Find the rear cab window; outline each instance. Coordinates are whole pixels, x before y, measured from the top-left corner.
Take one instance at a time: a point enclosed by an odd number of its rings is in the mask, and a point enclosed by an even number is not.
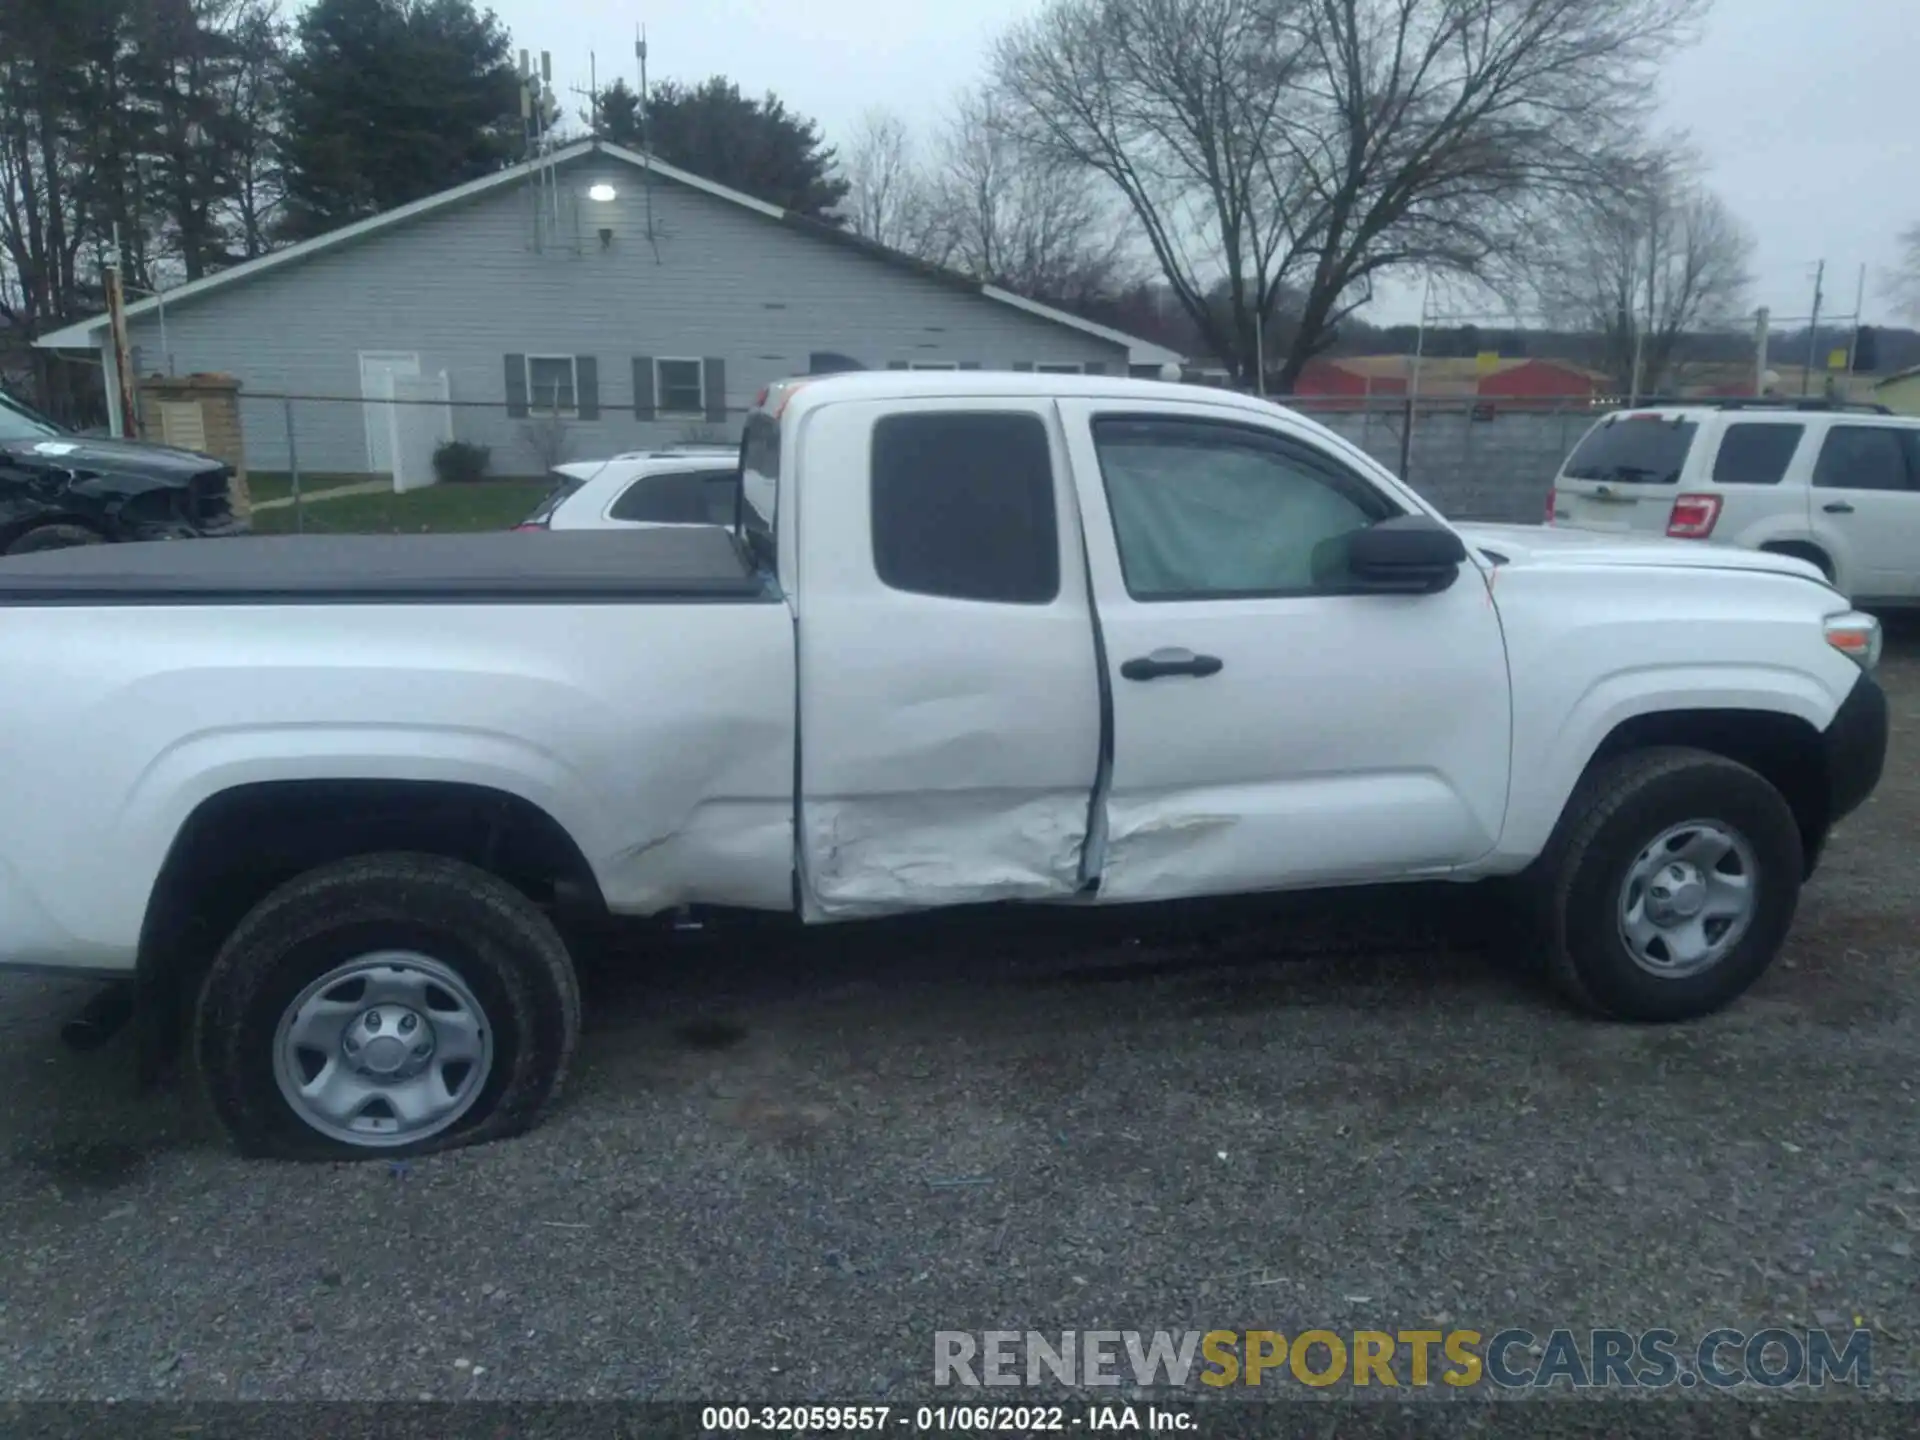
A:
[[[874,424],[871,446],[871,539],[877,576],[889,588],[903,592],[988,603],[1046,605],[1057,599],[1061,585],[1059,529],[1049,433],[1035,413],[1004,411],[939,411],[885,415]]]
[[[1630,484],[1672,485],[1679,481],[1698,430],[1696,421],[1654,412],[1621,414],[1596,426],[1579,443],[1562,468],[1562,480],[1598,482],[1611,485]]]

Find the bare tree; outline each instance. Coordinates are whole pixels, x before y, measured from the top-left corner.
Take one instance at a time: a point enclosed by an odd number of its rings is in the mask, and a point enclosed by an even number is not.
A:
[[[546,476],[570,454],[573,438],[566,421],[557,413],[543,413],[529,418],[518,427],[521,446],[539,467],[539,476]]]
[[[916,253],[924,237],[928,197],[926,178],[920,169],[910,131],[898,116],[878,108],[867,111],[857,124],[852,142],[845,148],[841,174],[849,189],[841,210],[851,231],[893,249]]]
[[[1094,172],[1026,143],[1007,123],[1005,101],[989,88],[961,97],[942,135],[921,251],[928,257],[989,284],[1070,308],[1108,299],[1136,278],[1129,265],[1127,228]]]
[[[1616,185],[1601,188],[1563,212],[1539,264],[1541,309],[1552,322],[1583,330],[1597,337],[1595,361],[1623,392],[1656,393],[1676,379],[1689,334],[1732,319],[1744,310],[1754,243],[1749,231],[1704,183],[1687,156],[1669,154],[1636,169]]]
[[[1056,0],[1048,10],[1005,35],[994,52],[994,75],[1005,99],[1005,120],[1029,150],[1106,177],[1132,211],[1175,297],[1212,348],[1238,374],[1248,373],[1254,348],[1254,315],[1270,302],[1305,237],[1291,230],[1295,200],[1273,160],[1283,151],[1281,104],[1295,61],[1282,24],[1295,8],[1289,0]],[[1208,294],[1224,271],[1224,305],[1211,305]]]
[[[1135,212],[1177,298],[1231,369],[1243,377],[1253,369],[1255,316],[1267,317],[1283,286],[1299,294],[1277,380],[1286,390],[1385,273],[1416,270],[1480,277],[1530,246],[1543,206],[1590,183],[1636,144],[1653,101],[1656,67],[1686,37],[1710,0],[1056,0],[1044,14],[1003,36],[994,60],[1023,136],[1107,177]],[[1222,305],[1206,304],[1215,280],[1223,282]]]

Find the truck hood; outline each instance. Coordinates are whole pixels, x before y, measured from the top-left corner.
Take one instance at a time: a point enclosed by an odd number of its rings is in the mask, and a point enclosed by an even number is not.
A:
[[[1820,569],[1811,562],[1783,555],[1697,541],[1650,536],[1629,536],[1559,527],[1474,523],[1454,526],[1467,544],[1513,565],[1567,563],[1591,567],[1711,569],[1791,575],[1828,585]]]
[[[208,455],[152,443],[70,435],[56,435],[0,443],[0,453],[17,468],[29,471],[64,472],[77,480],[87,477],[115,477],[147,484],[186,485],[196,477],[221,468],[223,462]]]

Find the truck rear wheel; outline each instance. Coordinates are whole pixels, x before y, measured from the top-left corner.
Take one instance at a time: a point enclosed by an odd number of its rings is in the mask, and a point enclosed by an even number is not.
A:
[[[581,1022],[578,989],[567,950],[547,916],[511,886],[468,864],[432,855],[380,854],[333,863],[301,875],[272,892],[244,918],[221,949],[200,989],[194,1043],[215,1112],[243,1154],[300,1159],[393,1158],[501,1138],[529,1129],[563,1083]]]
[[[1532,906],[1551,975],[1565,994],[1589,1010],[1614,1019],[1673,1022],[1709,1014],[1732,1002],[1762,975],[1781,948],[1795,912],[1804,867],[1799,829],[1784,797],[1760,775],[1730,760],[1703,751],[1665,747],[1628,753],[1596,767],[1575,790],[1533,884]]]

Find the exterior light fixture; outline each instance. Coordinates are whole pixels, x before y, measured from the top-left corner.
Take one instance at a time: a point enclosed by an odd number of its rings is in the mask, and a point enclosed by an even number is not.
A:
[[[590,187],[588,195],[591,200],[604,203],[613,201],[616,197],[616,190],[611,184],[599,183]]]

